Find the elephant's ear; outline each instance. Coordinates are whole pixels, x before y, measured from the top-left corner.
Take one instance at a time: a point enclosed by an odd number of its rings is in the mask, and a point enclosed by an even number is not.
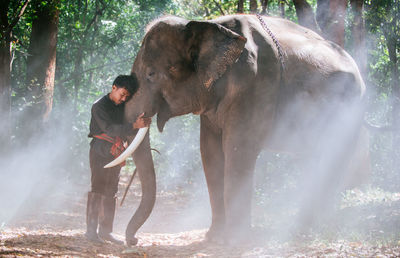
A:
[[[189,47],[188,51],[194,68],[195,69],[202,84],[208,89],[210,89],[214,82],[224,74],[227,68],[235,62],[236,62],[243,50],[247,39],[232,31],[216,23],[191,21],[186,26],[186,38]]]

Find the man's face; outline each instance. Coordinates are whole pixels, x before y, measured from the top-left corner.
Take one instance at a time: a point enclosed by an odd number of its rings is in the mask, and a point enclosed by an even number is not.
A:
[[[130,96],[130,95],[129,91],[124,88],[119,88],[115,85],[113,85],[109,96],[112,101],[117,105],[124,103]]]

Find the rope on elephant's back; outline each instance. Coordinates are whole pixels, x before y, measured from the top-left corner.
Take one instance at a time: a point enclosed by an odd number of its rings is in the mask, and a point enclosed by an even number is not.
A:
[[[284,71],[285,66],[284,55],[282,48],[278,40],[269,28],[262,17],[262,16],[257,13],[256,16],[260,22],[263,28],[272,39],[276,46],[278,51],[278,55],[281,67],[281,73],[283,69]]]

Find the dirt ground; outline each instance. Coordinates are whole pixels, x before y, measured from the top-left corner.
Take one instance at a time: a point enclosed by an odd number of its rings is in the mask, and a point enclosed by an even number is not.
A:
[[[175,191],[169,192],[158,191],[157,201],[153,212],[149,219],[137,234],[139,241],[137,246],[130,248],[109,243],[102,245],[87,241],[84,236],[85,223],[86,196],[85,191],[66,191],[48,198],[26,203],[18,211],[12,219],[6,223],[0,221],[0,257],[174,257],[400,257],[400,246],[398,242],[390,244],[386,241],[376,241],[372,243],[367,241],[319,238],[315,237],[300,239],[296,241],[277,241],[272,238],[266,239],[258,239],[250,244],[239,246],[227,246],[212,244],[202,241],[210,222],[210,214],[207,193],[191,194],[181,188]],[[118,209],[115,221],[115,237],[124,240],[124,230],[140,199],[140,189],[139,185],[134,185],[130,191],[123,206]],[[382,220],[390,218],[397,221],[389,225],[399,225],[400,211],[399,201],[390,204],[390,214]],[[374,222],[370,230],[378,231],[382,225]],[[122,191],[128,179],[122,176],[120,184]],[[400,227],[391,230],[395,237],[399,236]],[[372,218],[370,213],[365,220],[371,222]],[[377,239],[377,234],[371,237]]]

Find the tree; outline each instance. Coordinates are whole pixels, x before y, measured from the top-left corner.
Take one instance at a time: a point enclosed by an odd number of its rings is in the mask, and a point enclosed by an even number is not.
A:
[[[238,0],[237,9],[237,13],[243,13],[244,11],[244,0]]]
[[[284,0],[280,0],[279,3],[280,12],[280,16],[283,18],[285,18],[285,2]]]
[[[336,43],[342,47],[344,47],[344,29],[346,14],[347,0],[317,0],[317,13],[316,18],[318,23],[325,38],[330,40]]]
[[[32,103],[28,111],[29,123],[33,126],[33,130],[40,130],[44,122],[46,122],[52,109],[54,86],[56,59],[56,51],[59,13],[58,4],[58,0],[51,0],[43,1],[36,0],[32,1],[33,13],[32,29],[30,38],[30,42],[28,50],[26,83],[28,91],[28,95],[27,99]]]
[[[13,30],[22,16],[30,0],[26,0],[23,2],[19,1],[15,2],[8,0],[2,0],[0,3],[0,32],[1,36],[0,45],[0,120],[2,124],[2,127],[0,131],[0,143],[5,151],[10,142],[11,132],[11,86],[10,82],[11,74],[12,56],[12,52]],[[9,17],[9,11],[11,14]]]
[[[354,52],[353,56],[356,61],[361,72],[364,78],[366,77],[366,68],[367,62],[365,40],[365,26],[363,16],[363,6],[364,0],[350,0],[351,5],[354,18],[352,23],[352,27],[351,29],[352,33],[353,45]]]
[[[94,1],[91,3],[92,5],[91,9],[88,1],[84,1],[78,0],[78,8],[83,11],[76,17],[80,23],[80,26],[83,26],[83,30],[79,37],[77,41],[75,57],[74,64],[73,76],[74,84],[74,111],[77,112],[77,106],[79,89],[81,85],[81,75],[83,70],[82,65],[83,59],[88,46],[90,46],[89,42],[91,41],[90,34],[92,32],[96,32],[99,19],[103,14],[107,6],[105,2],[101,1]],[[92,11],[92,13],[89,12]]]
[[[306,0],[293,0],[293,2],[295,6],[296,12],[298,19],[299,24],[303,26],[313,30],[319,33],[319,29],[315,19],[315,16],[311,6]]]
[[[367,22],[368,30],[376,35],[378,46],[381,50],[378,60],[375,62],[381,62],[382,58],[386,58],[389,62],[384,62],[385,67],[382,70],[383,74],[379,74],[383,80],[379,78],[372,78],[383,83],[380,87],[384,88],[388,83],[393,96],[391,117],[392,123],[392,127],[397,129],[393,131],[392,150],[392,166],[398,175],[400,163],[400,134],[398,128],[400,128],[400,100],[399,69],[400,41],[400,0],[379,0],[377,1],[373,1],[367,4],[368,14],[366,18]],[[374,69],[377,69],[376,64]]]
[[[250,13],[256,13],[257,11],[258,3],[257,5],[257,0],[250,0]]]
[[[261,14],[263,14],[263,15],[267,13],[268,4],[268,0],[262,0],[262,10]]]

